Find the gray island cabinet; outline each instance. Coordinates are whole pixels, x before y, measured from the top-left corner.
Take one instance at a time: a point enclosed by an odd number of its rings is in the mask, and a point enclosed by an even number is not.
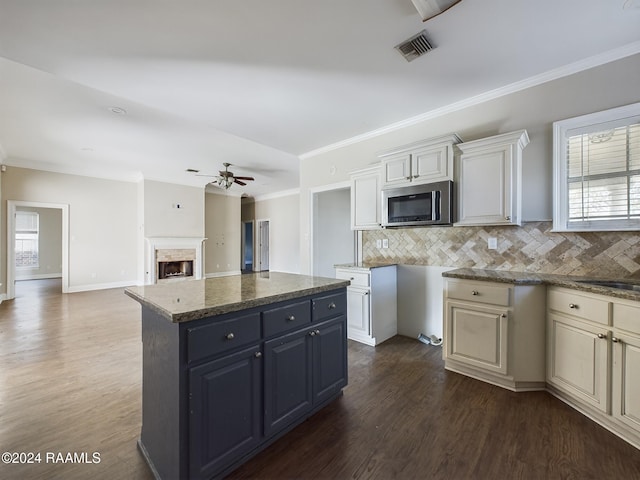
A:
[[[346,289],[349,282],[334,279],[270,272],[127,288],[125,293],[142,304],[143,389],[142,393],[142,429],[138,444],[156,479],[210,479],[225,475],[339,396],[347,382]]]

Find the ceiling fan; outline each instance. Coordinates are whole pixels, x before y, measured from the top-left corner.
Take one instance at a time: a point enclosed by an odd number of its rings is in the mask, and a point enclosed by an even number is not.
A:
[[[232,185],[234,183],[242,186],[246,185],[245,181],[252,181],[256,180],[252,177],[244,176],[236,176],[227,168],[232,165],[227,162],[223,163],[225,170],[223,171],[219,171],[219,175],[211,175],[195,174],[197,176],[213,177],[217,179],[209,183],[215,183],[219,186],[225,189],[229,189]]]

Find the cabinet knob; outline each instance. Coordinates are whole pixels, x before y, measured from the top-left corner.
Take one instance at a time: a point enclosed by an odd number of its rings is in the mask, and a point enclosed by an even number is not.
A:
[[[510,216],[506,216],[505,219],[506,221],[510,221],[511,219],[511,217]]]
[[[256,352],[255,352],[254,356],[255,358],[259,358],[262,357],[262,352],[258,352],[260,351]]]
[[[474,296],[480,295],[478,294],[480,293],[476,290],[472,290],[471,294]]]
[[[413,177],[414,179],[419,177],[421,175],[414,175]]]
[[[407,176],[406,179],[407,180],[411,180],[412,177],[411,176]]]
[[[622,343],[622,341],[616,337],[612,337],[611,339],[613,343]]]
[[[507,314],[503,313],[501,314],[501,318],[507,318]]]
[[[578,305],[573,303],[570,303],[569,306],[570,309],[577,309],[578,307]]]
[[[310,336],[315,336],[316,334],[316,332],[314,331],[312,331],[310,332],[309,333]]]
[[[234,333],[228,333],[225,338],[228,340],[233,340],[235,337]]]
[[[287,317],[287,321],[293,321],[295,320],[295,316],[293,315],[291,315]]]
[[[607,335],[606,334],[598,333],[597,336],[599,339],[606,339],[607,337]]]
[[[328,309],[334,309],[336,308],[336,304],[332,302],[332,304],[331,302],[328,306]]]

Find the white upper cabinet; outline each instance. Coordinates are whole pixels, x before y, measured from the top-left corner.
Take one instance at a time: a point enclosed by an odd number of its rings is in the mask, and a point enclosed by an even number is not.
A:
[[[447,136],[439,137],[400,147],[380,155],[382,166],[382,188],[435,182],[445,180],[453,180],[455,145],[461,141],[457,135],[453,134]]]
[[[381,169],[380,164],[376,166],[356,171],[351,174],[351,230],[360,230],[381,229],[381,199],[380,195],[381,187]]]
[[[526,130],[519,131],[459,144],[458,148],[463,152],[460,157],[458,190],[459,194],[459,221],[454,225],[521,225],[522,171],[522,150],[530,142]]]

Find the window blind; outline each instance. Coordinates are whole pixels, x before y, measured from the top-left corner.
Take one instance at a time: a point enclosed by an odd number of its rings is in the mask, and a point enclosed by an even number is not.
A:
[[[595,223],[628,223],[632,221],[640,220],[640,116],[636,118],[568,130],[566,134],[567,188],[568,202],[568,222],[570,226],[580,225],[591,226]]]

